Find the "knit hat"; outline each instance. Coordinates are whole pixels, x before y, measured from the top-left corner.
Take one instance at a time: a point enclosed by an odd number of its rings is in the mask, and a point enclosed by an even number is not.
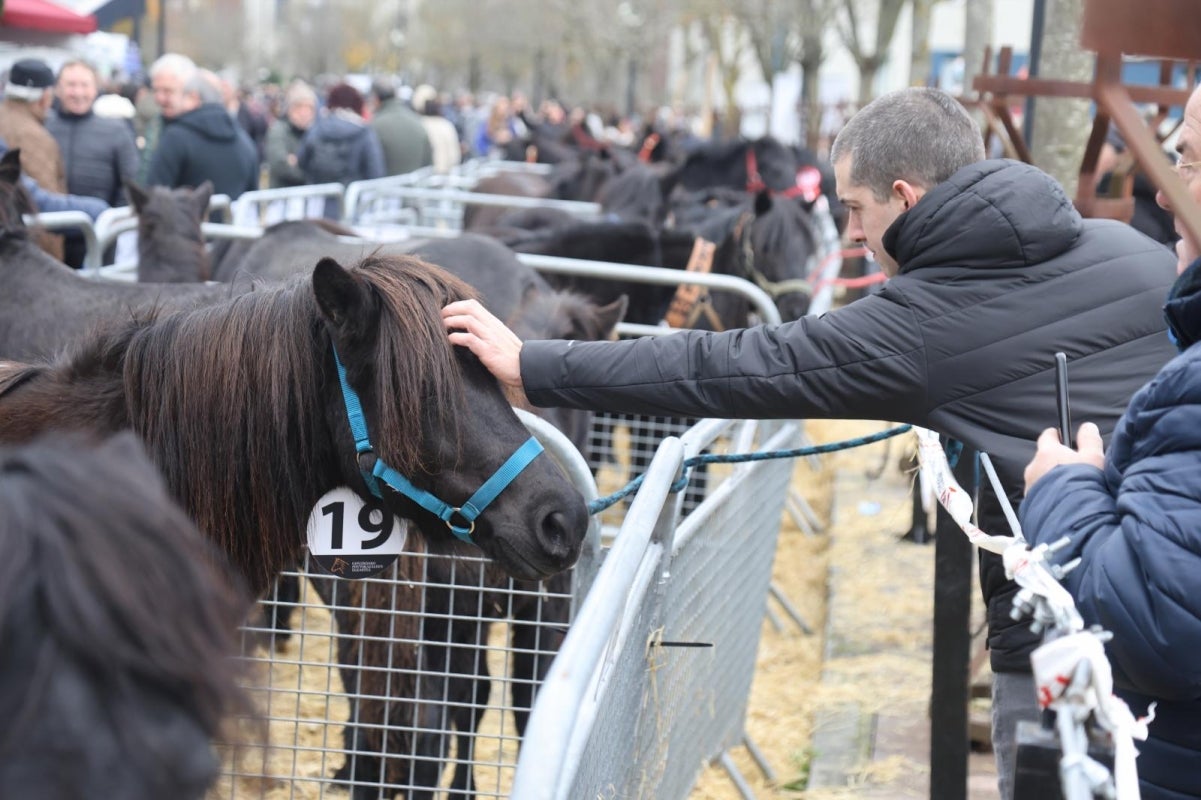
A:
[[[8,81],[5,87],[5,96],[28,100],[39,100],[45,89],[51,87],[56,83],[54,73],[47,63],[37,58],[25,58],[14,62],[10,69]]]

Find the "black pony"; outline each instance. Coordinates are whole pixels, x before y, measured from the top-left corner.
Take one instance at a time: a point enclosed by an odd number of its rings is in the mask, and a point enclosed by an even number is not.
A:
[[[0,790],[6,796],[53,800],[164,799],[201,800],[220,768],[211,744],[231,714],[248,714],[252,706],[240,687],[235,634],[248,599],[232,585],[217,553],[169,499],[160,479],[131,434],[98,443],[79,437],[47,436],[25,447],[0,450],[0,656]]]
[[[93,337],[54,364],[9,367],[0,400],[0,441],[23,441],[43,430],[63,428],[110,432],[129,426],[141,435],[171,489],[203,530],[219,542],[258,594],[278,571],[297,562],[301,532],[317,500],[336,486],[346,486],[368,499],[335,363],[335,346],[345,366],[348,381],[360,396],[375,456],[424,490],[457,507],[467,500],[529,437],[494,379],[463,349],[448,345],[438,312],[447,302],[474,294],[463,282],[412,257],[369,258],[348,270],[328,258],[319,263],[310,278],[240,296],[218,306],[131,321]],[[588,519],[581,497],[548,458],[535,458],[477,519],[471,540],[510,574],[537,580],[568,568],[577,557]],[[413,520],[430,541],[452,547],[458,541],[440,518],[401,493],[383,489],[383,503],[393,514]]]
[[[137,278],[139,282],[160,283],[180,282],[191,283],[209,281],[212,272],[201,226],[208,216],[208,207],[213,191],[213,183],[206,181],[194,189],[189,187],[170,188],[162,186],[144,187],[127,180],[126,189],[138,218],[138,259]]]

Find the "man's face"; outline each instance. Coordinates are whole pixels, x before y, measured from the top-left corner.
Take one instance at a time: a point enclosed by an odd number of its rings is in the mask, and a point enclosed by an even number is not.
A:
[[[66,112],[79,115],[85,114],[91,107],[97,95],[98,88],[95,77],[91,70],[81,65],[71,65],[64,68],[59,76],[56,87],[56,92],[62,108]]]
[[[287,119],[297,128],[303,130],[307,130],[311,125],[315,117],[315,108],[312,103],[305,101],[298,101],[289,104],[287,111]]]
[[[185,113],[183,86],[184,82],[181,76],[169,71],[165,71],[153,76],[152,85],[155,100],[158,105],[163,116],[170,119]]]
[[[1178,154],[1177,173],[1186,186],[1192,199],[1201,205],[1201,88],[1192,94],[1186,106],[1183,121],[1175,148]],[[1178,257],[1177,272],[1182,272],[1201,255],[1201,246],[1186,229],[1179,216],[1175,217],[1175,229],[1180,238],[1176,245],[1176,252]],[[1163,192],[1159,191],[1156,196],[1157,203],[1165,209],[1174,212],[1170,202]]]
[[[896,193],[891,193],[887,201],[882,202],[876,198],[871,189],[866,186],[851,184],[852,155],[843,156],[834,166],[836,179],[837,196],[849,211],[846,232],[847,237],[855,242],[864,244],[871,252],[873,257],[887,276],[895,276],[899,268],[896,262],[885,250],[882,243],[884,233],[892,223],[906,208],[904,199]]]

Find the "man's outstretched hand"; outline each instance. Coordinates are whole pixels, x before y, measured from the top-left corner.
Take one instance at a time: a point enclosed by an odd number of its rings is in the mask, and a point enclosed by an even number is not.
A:
[[[520,368],[521,339],[475,299],[452,302],[442,309],[442,319],[452,344],[467,347],[501,383],[519,390],[523,390]]]

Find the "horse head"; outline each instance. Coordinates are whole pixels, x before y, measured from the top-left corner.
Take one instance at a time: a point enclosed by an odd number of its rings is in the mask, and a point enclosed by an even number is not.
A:
[[[690,201],[673,206],[678,228],[686,236],[698,236],[717,244],[711,265],[712,272],[732,275],[751,281],[770,296],[783,321],[795,320],[807,312],[811,288],[807,281],[811,259],[817,248],[817,241],[807,215],[795,201],[774,196],[766,189],[749,198],[737,190],[715,188],[691,195]],[[747,325],[750,305],[739,297],[723,292],[714,292],[711,297],[712,309],[705,312],[711,326],[725,329]],[[680,261],[680,253],[669,254],[666,241],[678,242],[678,236],[665,240],[665,258]]]
[[[207,216],[209,203],[213,193],[213,185],[209,180],[194,189],[190,187],[170,188],[159,186],[145,188],[132,181],[126,181],[126,190],[138,218],[138,281],[143,282],[166,283],[189,283],[210,280],[211,267],[201,227]]]
[[[474,295],[466,283],[410,255],[368,257],[349,271],[330,258],[321,259],[313,273],[312,288],[325,328],[344,369],[345,383],[361,397],[362,415],[371,443],[370,453],[358,448],[347,418],[345,394],[336,392],[340,380],[329,374],[327,383],[337,394],[330,401],[346,484],[366,493],[371,487],[362,470],[377,476],[382,501],[394,513],[414,521],[430,542],[454,542],[453,534],[476,545],[515,578],[540,579],[570,567],[578,556],[589,521],[582,498],[549,457],[534,456],[473,520],[470,505],[480,503],[481,488],[503,468],[509,471],[532,437],[517,418],[499,384],[467,349],[450,346],[437,311],[446,303]],[[442,503],[440,510],[390,479],[397,473],[418,490]]]
[[[742,230],[736,230],[737,247],[736,251],[737,265],[735,273],[752,281],[771,297],[784,322],[795,320],[807,313],[812,291],[808,279],[811,273],[812,261],[819,249],[818,239],[810,218],[798,200],[776,196],[766,189],[755,195]]]

